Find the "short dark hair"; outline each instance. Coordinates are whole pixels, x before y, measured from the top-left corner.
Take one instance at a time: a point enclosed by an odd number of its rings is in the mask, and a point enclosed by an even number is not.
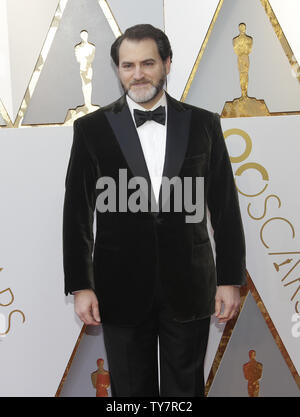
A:
[[[159,53],[163,62],[169,57],[170,57],[171,62],[173,54],[168,37],[167,37],[163,31],[155,27],[150,24],[139,24],[129,28],[120,36],[115,40],[111,47],[111,57],[117,67],[119,64],[119,50],[120,46],[124,39],[136,40],[139,41],[145,39],[152,39],[156,42]]]

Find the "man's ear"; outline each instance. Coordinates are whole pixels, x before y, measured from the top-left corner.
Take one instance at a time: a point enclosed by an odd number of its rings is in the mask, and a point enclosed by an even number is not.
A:
[[[170,55],[169,58],[168,56],[164,62],[165,66],[166,74],[169,74],[171,66],[171,62]]]

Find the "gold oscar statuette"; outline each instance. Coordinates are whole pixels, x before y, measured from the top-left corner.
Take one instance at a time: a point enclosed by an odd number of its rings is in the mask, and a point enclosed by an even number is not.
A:
[[[79,106],[74,109],[70,109],[67,114],[64,125],[72,125],[75,120],[80,117],[86,114],[97,110],[99,106],[92,105],[91,101],[92,91],[92,82],[93,72],[92,65],[95,55],[95,47],[92,43],[88,42],[88,32],[84,30],[80,32],[81,42],[75,46],[75,55],[76,59],[79,64],[80,68],[80,74],[82,85],[82,89],[84,100],[84,106]]]
[[[108,393],[107,389],[110,385],[110,380],[109,373],[108,371],[103,369],[104,360],[100,357],[97,361],[97,363],[98,369],[91,374],[91,378],[93,386],[96,390],[96,397],[108,397]]]
[[[248,97],[248,89],[249,71],[250,61],[249,56],[252,50],[253,42],[253,38],[246,34],[246,23],[239,23],[239,30],[240,34],[233,39],[233,47],[234,51],[237,56],[237,60],[240,79],[241,97],[237,98],[232,101],[227,101],[224,106],[222,113],[222,117],[236,117],[259,116],[265,116],[270,115],[269,111],[264,101],[252,97]]]
[[[262,364],[256,361],[256,351],[254,350],[250,350],[249,353],[249,358],[250,358],[249,362],[245,363],[243,366],[243,371],[245,379],[248,381],[248,396],[251,397],[258,397],[259,395],[259,388],[260,390],[259,381],[262,376],[263,366]]]

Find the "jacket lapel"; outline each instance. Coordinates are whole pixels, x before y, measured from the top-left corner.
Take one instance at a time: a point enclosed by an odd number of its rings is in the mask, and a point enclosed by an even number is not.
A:
[[[163,177],[167,177],[170,179],[179,175],[186,152],[188,143],[190,128],[191,110],[185,108],[181,103],[170,96],[166,92],[168,107],[167,134],[166,145],[165,160],[163,172]],[[161,210],[165,203],[169,198],[171,196],[162,196],[162,188],[160,188],[159,201],[159,209]],[[164,200],[161,199],[164,197]]]
[[[165,201],[162,202],[161,187],[159,197],[159,207],[155,207],[155,199],[150,177],[146,162],[134,122],[132,119],[127,103],[125,94],[120,99],[113,104],[105,113],[130,169],[133,175],[145,178],[148,185],[148,190],[151,190],[151,195],[147,197],[152,204],[151,206],[154,211],[161,211]],[[187,148],[189,134],[191,110],[186,108],[178,101],[172,98],[166,93],[168,108],[167,133],[165,159],[163,171],[163,175],[171,179],[179,174]]]

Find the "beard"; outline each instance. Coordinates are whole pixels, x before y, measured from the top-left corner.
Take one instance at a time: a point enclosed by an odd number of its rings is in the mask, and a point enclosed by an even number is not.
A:
[[[164,84],[166,80],[166,73],[165,70],[162,76],[159,81],[155,85],[152,81],[145,79],[138,81],[133,81],[129,84],[129,88],[128,89],[122,84],[123,89],[126,94],[134,101],[137,103],[146,103],[152,100],[160,93],[163,88]],[[140,88],[141,91],[134,91],[131,87],[134,85],[138,85],[143,83],[148,83],[149,85]],[[149,87],[150,84],[150,89]]]

